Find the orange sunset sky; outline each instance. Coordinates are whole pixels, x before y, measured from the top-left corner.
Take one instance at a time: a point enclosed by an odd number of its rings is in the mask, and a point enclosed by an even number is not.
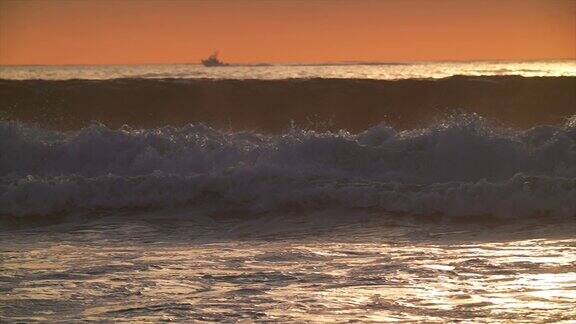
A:
[[[235,63],[274,62],[454,60],[489,59],[545,59],[576,58],[576,0],[377,0],[324,1],[246,0],[215,1],[131,0],[80,0],[60,1],[52,0],[30,1],[0,0],[0,64],[102,64],[125,63],[174,63],[197,62],[214,50],[219,50],[223,59]]]

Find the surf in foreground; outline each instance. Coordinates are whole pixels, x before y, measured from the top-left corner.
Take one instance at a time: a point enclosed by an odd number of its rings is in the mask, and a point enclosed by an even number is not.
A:
[[[63,80],[0,80],[0,321],[190,322],[422,322],[471,321],[478,323],[569,321],[575,318],[576,248],[576,134],[574,62],[548,65],[526,64],[461,64],[277,67],[227,67],[207,73],[196,66],[21,67],[0,69],[1,77],[11,79],[67,79]],[[479,74],[519,74],[523,76],[471,77]],[[358,78],[399,79],[414,77],[447,79],[367,80]],[[69,80],[72,76],[103,80]],[[289,79],[285,77],[317,77],[321,79]]]
[[[422,129],[399,131],[383,123],[359,133],[339,132],[319,132],[297,129],[274,135],[265,135],[253,132],[228,132],[198,124],[150,129],[110,129],[98,123],[75,132],[49,131],[14,122],[1,122],[0,130],[0,214],[20,217],[110,210],[184,208],[204,209],[207,213],[240,212],[254,214],[335,209],[366,209],[405,214],[463,216],[492,215],[507,218],[534,216],[574,217],[576,213],[576,136],[574,117],[563,125],[543,126],[520,130],[496,127],[474,114],[456,116]]]

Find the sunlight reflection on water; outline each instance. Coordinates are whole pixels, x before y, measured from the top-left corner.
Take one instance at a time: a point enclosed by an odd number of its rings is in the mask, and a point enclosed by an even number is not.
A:
[[[120,65],[78,65],[56,66],[0,66],[0,79],[101,79],[124,78],[199,78],[222,79],[276,79],[299,78],[338,78],[383,79],[433,78],[442,78],[454,75],[520,75],[528,77],[541,76],[576,76],[576,60],[561,60],[559,61],[529,61],[519,62],[507,61],[447,62],[420,62],[397,64],[296,65],[250,66],[233,66],[214,68],[209,68],[195,64]]]
[[[212,236],[202,227],[182,221],[172,225],[116,223],[54,231],[42,230],[1,233],[2,275],[0,317],[5,320],[80,320],[114,321],[121,320],[153,322],[161,320],[318,322],[375,321],[423,321],[436,322],[470,320],[477,322],[526,322],[571,320],[576,317],[576,240],[565,235],[574,231],[575,225],[571,223],[526,232],[505,226],[499,229],[486,227],[440,235],[427,235],[440,232],[437,226],[360,225],[340,227],[321,235],[301,232],[286,234],[286,226],[280,225],[276,236],[268,229],[246,236],[253,228],[235,225]]]

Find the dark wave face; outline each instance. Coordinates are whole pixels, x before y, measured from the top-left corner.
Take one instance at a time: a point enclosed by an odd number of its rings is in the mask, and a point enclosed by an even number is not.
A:
[[[545,124],[561,124],[576,111],[576,77],[533,77],[500,76],[482,77],[457,76],[444,79],[415,79],[391,81],[381,80],[335,79],[235,80],[175,79],[63,80],[59,81],[33,80],[0,80],[0,116],[6,120],[16,120],[58,130],[77,130],[87,126],[94,120],[115,129],[125,124],[140,128],[153,128],[165,126],[183,126],[189,123],[205,123],[220,129],[249,130],[282,133],[292,124],[308,129],[337,131],[341,129],[358,132],[384,121],[398,129],[421,128],[441,120],[454,113],[476,113],[509,126],[524,128]]]
[[[497,127],[475,114],[456,116],[420,129],[401,131],[384,123],[360,132],[321,132],[294,128],[276,135],[245,131],[223,131],[200,124],[144,129],[125,127],[116,130],[97,123],[73,132],[50,131],[15,122],[1,122],[0,130],[0,214],[16,216],[57,214],[84,211],[179,207],[216,211],[241,210],[254,214],[324,209],[328,208],[380,210],[389,212],[413,214],[441,214],[454,216],[491,215],[513,218],[535,215],[574,216],[576,211],[576,124],[574,116],[563,125],[541,126],[520,130]]]

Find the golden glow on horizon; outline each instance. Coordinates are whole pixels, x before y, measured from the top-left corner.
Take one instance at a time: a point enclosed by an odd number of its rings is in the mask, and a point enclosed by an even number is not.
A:
[[[34,1],[0,0],[0,64],[99,64],[122,63],[172,63],[197,62],[214,50],[219,50],[226,61],[239,63],[272,62],[456,60],[491,59],[545,59],[576,58],[576,0],[518,0],[484,1],[427,0],[288,1],[284,0],[272,1],[158,1],[154,0],[96,1]]]

